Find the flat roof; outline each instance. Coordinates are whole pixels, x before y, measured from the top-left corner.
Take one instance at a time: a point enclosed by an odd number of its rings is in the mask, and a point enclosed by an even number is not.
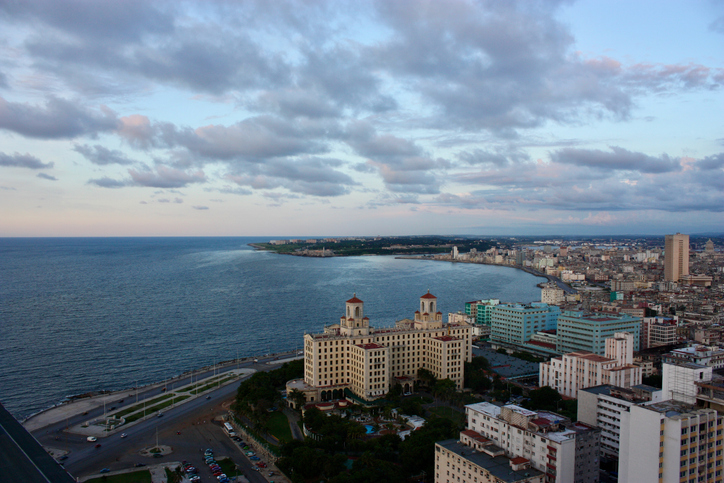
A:
[[[509,483],[528,480],[533,477],[543,476],[542,472],[533,468],[527,468],[519,470],[513,470],[510,464],[510,459],[504,456],[492,457],[482,452],[473,451],[473,449],[460,443],[453,439],[435,443],[438,445],[454,453],[481,468],[483,468],[499,480]]]
[[[0,471],[3,481],[15,481],[27,483],[75,483],[74,479],[47,453],[36,439],[0,404]]]

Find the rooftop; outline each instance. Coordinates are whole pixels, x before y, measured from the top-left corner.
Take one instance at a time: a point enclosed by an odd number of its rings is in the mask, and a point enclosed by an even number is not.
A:
[[[504,456],[500,456],[492,457],[484,453],[474,451],[470,448],[452,439],[443,441],[436,444],[464,458],[471,463],[481,468],[483,468],[500,481],[508,483],[512,483],[520,481],[524,481],[532,477],[542,476],[543,473],[532,468],[528,468],[515,471],[510,464],[510,459]]]

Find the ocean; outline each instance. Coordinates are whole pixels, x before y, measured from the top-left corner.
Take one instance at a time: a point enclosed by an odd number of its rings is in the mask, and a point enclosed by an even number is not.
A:
[[[116,390],[160,381],[191,370],[234,358],[301,349],[303,334],[322,331],[325,325],[337,323],[344,312],[344,302],[355,294],[365,302],[365,312],[374,327],[392,326],[396,320],[412,316],[427,290],[438,297],[438,305],[443,314],[464,310],[465,301],[493,298],[511,302],[540,301],[539,278],[514,268],[485,265],[397,259],[392,256],[312,258],[279,255],[253,249],[248,243],[263,242],[269,238],[229,237],[171,238],[0,238],[0,401],[19,420],[56,403],[68,396],[101,390]]]

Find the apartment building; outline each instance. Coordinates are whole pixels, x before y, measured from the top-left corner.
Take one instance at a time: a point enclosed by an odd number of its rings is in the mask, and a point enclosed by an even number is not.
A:
[[[605,355],[605,341],[620,332],[627,332],[634,335],[633,350],[638,352],[640,345],[640,335],[641,319],[625,314],[591,313],[580,311],[565,311],[558,317],[557,330],[557,351],[562,354],[580,351],[587,351],[599,355]]]
[[[364,302],[355,296],[345,303],[345,312],[339,323],[325,327],[324,333],[304,335],[304,381],[294,380],[287,383],[288,390],[297,389],[303,392],[308,402],[342,398],[349,393],[364,401],[371,401],[382,397],[388,393],[391,385],[400,384],[405,392],[412,390],[419,368],[430,370],[439,379],[452,379],[459,390],[463,387],[464,363],[471,361],[472,327],[463,320],[443,324],[442,315],[437,306],[437,298],[428,292],[420,298],[419,310],[414,313],[414,318],[399,320],[394,327],[376,329],[370,326],[369,318],[364,315]]]
[[[471,431],[463,431],[460,440],[448,440],[435,443],[435,483],[544,483],[544,474],[530,467],[530,463],[526,458],[518,457],[512,459],[505,456],[505,452],[487,440],[487,444],[482,444],[477,447],[467,443],[471,441],[482,442],[485,438],[467,435],[470,433],[478,434]]]
[[[703,345],[694,345],[674,350],[666,354],[662,355],[662,362],[675,364],[678,363],[692,363],[717,369],[724,368],[724,349],[713,346],[711,347]]]
[[[606,339],[606,346],[605,357],[585,351],[574,352],[557,357],[539,365],[539,387],[550,386],[561,394],[568,397],[577,398],[579,389],[606,384],[614,385],[626,388],[642,383],[642,368],[633,363],[633,335],[629,333],[616,333],[612,338]]]
[[[601,439],[600,446],[601,456],[613,458],[618,458],[619,454],[621,425],[621,413],[628,412],[631,406],[649,401],[658,402],[662,400],[662,391],[642,385],[631,388],[623,388],[607,384],[603,385],[580,389],[578,393],[578,415],[579,421],[601,429]]]
[[[489,299],[485,300],[475,301],[465,303],[465,313],[475,318],[475,323],[478,325],[484,325],[490,327],[492,318],[492,308],[500,303],[500,300],[496,299]]]
[[[711,367],[684,361],[678,361],[674,362],[666,362],[662,363],[662,390],[664,399],[674,399],[689,404],[696,404],[698,390],[696,384],[711,381],[713,376],[713,371]]]
[[[541,303],[552,305],[559,305],[565,301],[565,292],[554,283],[549,283],[544,285],[541,289]]]
[[[724,445],[724,419],[713,409],[698,409],[691,405],[678,401],[671,400],[631,406],[629,412],[621,412],[621,430],[619,460],[619,482],[624,483],[653,482],[666,483],[676,482],[683,483],[705,482],[710,483],[723,481]]]
[[[491,342],[509,344],[521,346],[539,331],[556,329],[556,325],[560,310],[557,306],[553,306],[543,303],[533,303],[528,305],[520,304],[500,304],[492,307],[491,320]]]
[[[498,447],[510,458],[523,458],[530,462],[531,467],[544,473],[544,483],[597,482],[599,478],[599,456],[600,430],[584,423],[573,423],[561,415],[544,411],[531,411],[515,405],[499,407],[492,404],[483,402],[466,406],[467,429],[476,433],[484,439],[477,443],[469,442],[480,451],[487,442]]]
[[[677,322],[674,318],[658,317],[645,317],[642,319],[641,332],[641,350],[649,348],[663,346],[673,344],[678,340],[676,333],[677,329]]]

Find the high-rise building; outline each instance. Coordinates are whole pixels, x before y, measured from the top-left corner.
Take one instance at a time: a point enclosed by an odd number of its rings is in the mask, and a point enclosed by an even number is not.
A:
[[[557,330],[557,353],[568,353],[582,351],[587,351],[604,356],[606,339],[614,337],[617,332],[627,332],[633,334],[633,350],[638,352],[640,345],[640,335],[641,319],[627,314],[617,314],[589,313],[581,311],[565,311],[558,317]]]
[[[631,406],[629,412],[621,412],[621,425],[619,459],[619,483],[656,482],[663,483],[674,482],[704,482],[711,483],[723,481],[724,459],[724,419],[713,409],[700,409],[676,400]]]
[[[438,379],[452,379],[458,389],[462,389],[464,373],[464,363],[471,361],[472,327],[464,322],[443,324],[442,315],[437,306],[437,298],[428,292],[420,298],[420,310],[415,312],[414,319],[398,320],[393,328],[373,328],[364,313],[364,302],[355,296],[346,302],[345,313],[338,324],[327,326],[323,333],[304,335],[304,380],[292,380],[287,383],[287,390],[297,389],[303,392],[308,402],[341,398],[350,394],[366,401],[378,399],[385,396],[393,384],[400,384],[405,392],[411,391],[419,369],[427,369]]]
[[[664,279],[668,281],[678,281],[683,275],[689,275],[689,235],[683,235],[678,233],[674,235],[665,235],[665,242],[664,271]]]
[[[491,318],[491,342],[496,343],[505,343],[519,346],[530,340],[533,335],[542,330],[551,330],[556,328],[556,322],[561,310],[557,307],[542,303],[533,303],[529,305],[517,304],[500,304],[492,307]]]

